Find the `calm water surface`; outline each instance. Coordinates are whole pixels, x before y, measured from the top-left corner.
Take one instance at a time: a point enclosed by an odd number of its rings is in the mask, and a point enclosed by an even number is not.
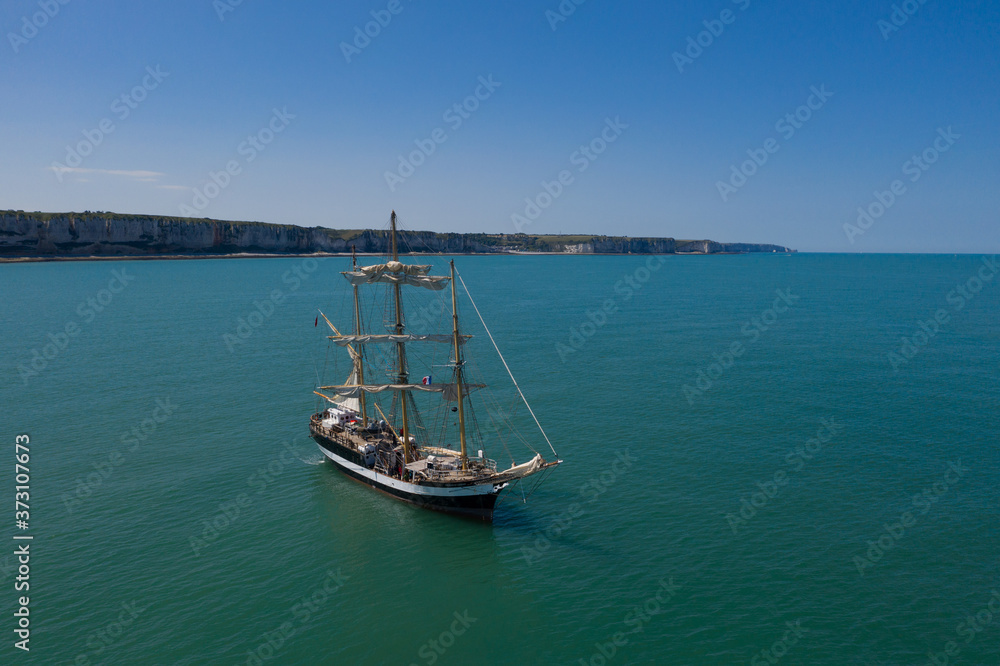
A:
[[[1000,664],[1000,614],[988,610],[1000,582],[1000,367],[1000,288],[983,256],[800,255],[648,257],[458,257],[456,263],[564,464],[523,503],[519,492],[508,494],[492,527],[411,508],[352,482],[323,461],[306,433],[317,377],[330,369],[323,329],[313,327],[317,307],[348,328],[342,259],[295,259],[50,263],[0,266],[0,397],[8,462],[4,486],[12,493],[14,436],[31,435],[31,653],[14,650],[13,539],[1,552],[2,663],[59,664],[754,664],[924,664],[954,640],[959,664]],[[503,372],[481,334],[470,344],[485,375],[502,384]],[[273,311],[242,339],[236,324],[256,310]],[[8,538],[15,534],[10,497]]]

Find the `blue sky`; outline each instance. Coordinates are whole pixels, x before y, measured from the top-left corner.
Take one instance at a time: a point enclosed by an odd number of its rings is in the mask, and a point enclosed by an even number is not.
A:
[[[927,0],[821,3],[744,1],[611,3],[606,0],[484,3],[412,0],[325,3],[254,0],[101,1],[9,0],[0,5],[0,99],[0,207],[33,211],[105,210],[350,228],[381,227],[394,207],[407,228],[449,231],[610,234],[778,243],[808,252],[997,252],[1000,205],[1000,2]],[[859,207],[872,215],[859,225]]]

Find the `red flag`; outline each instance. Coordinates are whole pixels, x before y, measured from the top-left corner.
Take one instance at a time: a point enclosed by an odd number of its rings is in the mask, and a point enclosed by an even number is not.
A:
[[[318,314],[314,323],[314,327],[318,326]]]

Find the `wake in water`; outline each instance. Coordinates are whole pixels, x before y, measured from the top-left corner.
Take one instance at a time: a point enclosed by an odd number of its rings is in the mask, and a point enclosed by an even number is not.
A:
[[[324,463],[325,457],[318,450],[314,454],[303,457],[299,457],[300,461],[308,465],[319,465]]]

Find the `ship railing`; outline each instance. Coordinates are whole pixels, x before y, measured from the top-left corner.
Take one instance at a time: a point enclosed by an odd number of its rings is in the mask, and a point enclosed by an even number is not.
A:
[[[336,425],[329,427],[323,426],[321,421],[315,421],[311,423],[315,428],[325,433],[343,433],[346,431],[343,427]]]

